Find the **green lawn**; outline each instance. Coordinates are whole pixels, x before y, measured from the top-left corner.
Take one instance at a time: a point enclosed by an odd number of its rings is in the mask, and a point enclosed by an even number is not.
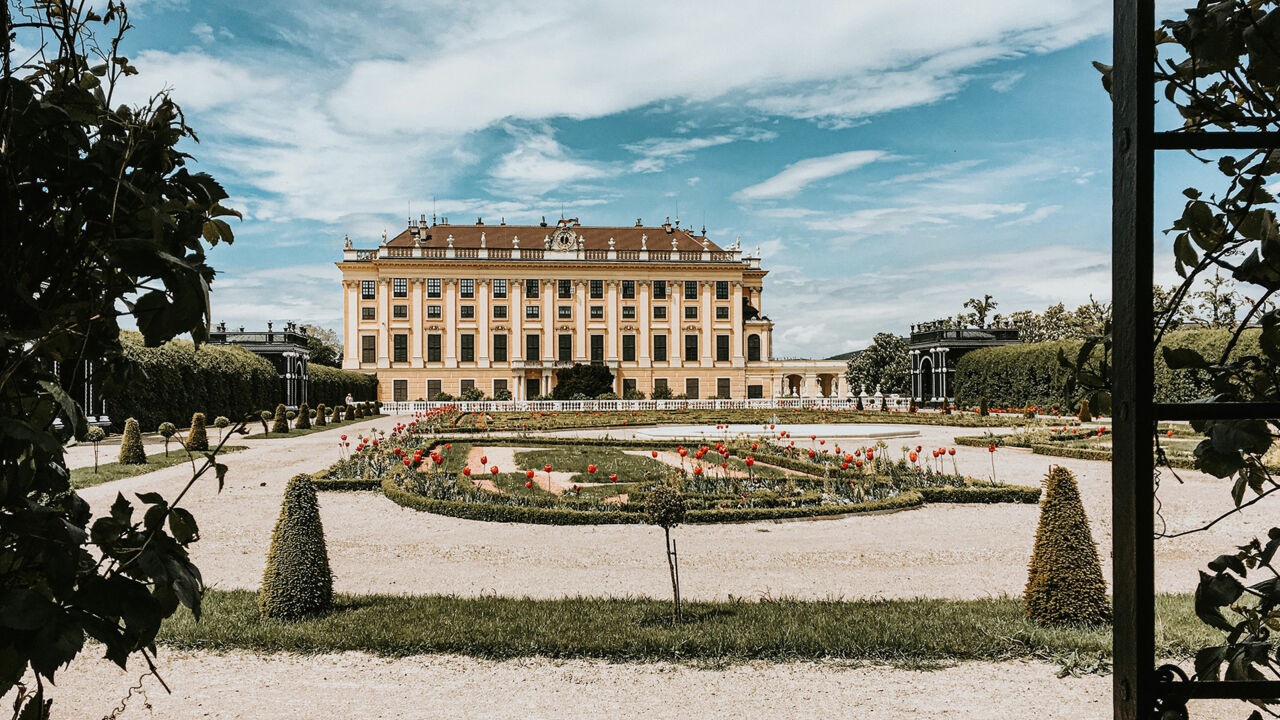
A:
[[[636,481],[642,479],[645,472],[663,476],[670,471],[670,466],[648,456],[630,455],[617,448],[593,445],[581,447],[555,447],[519,452],[515,454],[516,465],[523,470],[532,469],[541,473],[546,464],[551,464],[554,471],[575,473],[570,483],[607,482],[610,474],[615,473],[619,475],[619,482]],[[595,474],[588,473],[586,469],[591,464],[598,466]]]
[[[71,469],[70,482],[72,489],[81,489],[112,481],[147,473],[164,468],[187,462],[189,457],[178,442],[171,442],[168,457],[162,450],[156,451],[148,445],[148,462],[144,464],[122,464],[115,462],[100,464],[96,473],[92,466]],[[108,448],[100,448],[99,456],[103,459],[118,456],[119,446],[112,446]],[[227,445],[219,453],[219,456],[247,449],[246,446]],[[194,454],[198,463],[202,463],[204,458],[203,454]]]
[[[444,652],[491,658],[535,656],[600,658],[619,661],[687,660],[725,662],[768,660],[834,659],[920,666],[949,661],[1033,658],[1078,666],[1104,666],[1111,653],[1110,628],[1047,629],[1025,620],[1020,599],[1003,598],[979,600],[739,601],[686,603],[687,622],[675,626],[670,621],[670,602],[647,599],[580,598],[537,600],[524,598],[373,595],[339,595],[335,612],[296,624],[260,619],[254,592],[209,590],[205,596],[203,617],[197,624],[185,609],[166,622],[158,638],[162,644],[189,649],[321,653],[359,650],[389,657]],[[1190,595],[1157,597],[1157,656],[1183,659],[1218,639],[1194,615]]]

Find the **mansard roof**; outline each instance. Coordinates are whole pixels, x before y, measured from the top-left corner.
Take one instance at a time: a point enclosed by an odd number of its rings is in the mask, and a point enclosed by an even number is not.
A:
[[[519,238],[519,247],[523,249],[542,249],[548,247],[548,241],[569,237],[574,242],[580,239],[584,250],[610,250],[609,240],[614,239],[613,250],[639,250],[643,247],[650,250],[709,251],[722,251],[721,247],[689,229],[666,224],[662,226],[579,226],[575,220],[563,220],[555,224],[518,226],[514,225],[494,225],[412,224],[386,243],[391,247],[414,247],[416,242],[426,248],[446,248],[451,236],[453,248],[480,248],[482,235],[486,248],[513,248],[513,239]]]

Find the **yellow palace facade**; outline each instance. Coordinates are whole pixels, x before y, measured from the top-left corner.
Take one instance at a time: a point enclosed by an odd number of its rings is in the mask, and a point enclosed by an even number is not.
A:
[[[432,400],[440,392],[456,396],[473,386],[489,397],[510,392],[514,400],[530,400],[553,392],[556,369],[590,363],[606,365],[614,375],[614,390],[620,397],[630,390],[650,395],[660,389],[692,398],[846,397],[843,361],[772,359],[773,322],[764,314],[763,279],[759,258],[717,246],[702,234],[664,222],[662,226],[586,227],[573,220],[529,226],[427,223],[424,217],[374,249],[357,249],[348,240],[340,267],[344,291],[344,368],[377,373],[382,401]]]

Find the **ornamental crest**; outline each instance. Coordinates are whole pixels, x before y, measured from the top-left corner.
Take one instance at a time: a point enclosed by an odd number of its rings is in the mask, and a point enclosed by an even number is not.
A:
[[[551,238],[551,248],[557,250],[566,250],[575,249],[577,242],[577,234],[569,227],[561,227],[554,232]]]

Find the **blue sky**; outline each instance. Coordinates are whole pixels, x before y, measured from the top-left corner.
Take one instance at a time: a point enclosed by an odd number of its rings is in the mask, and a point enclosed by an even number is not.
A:
[[[918,2],[908,11],[891,3],[560,3],[204,3],[153,0],[133,5],[129,53],[142,72],[124,91],[132,99],[169,86],[199,133],[198,166],[224,182],[244,216],[232,248],[215,250],[214,315],[234,326],[296,320],[342,329],[337,260],[344,234],[365,247],[402,228],[408,212],[448,215],[453,222],[532,222],[565,214],[588,224],[661,223],[667,215],[707,232],[717,243],[759,247],[768,270],[764,310],[775,320],[777,355],[824,356],[864,346],[876,331],[905,332],[911,323],[957,312],[966,298],[990,292],[1004,312],[1109,297],[1109,101],[1089,61],[1110,58],[1110,2]]]

